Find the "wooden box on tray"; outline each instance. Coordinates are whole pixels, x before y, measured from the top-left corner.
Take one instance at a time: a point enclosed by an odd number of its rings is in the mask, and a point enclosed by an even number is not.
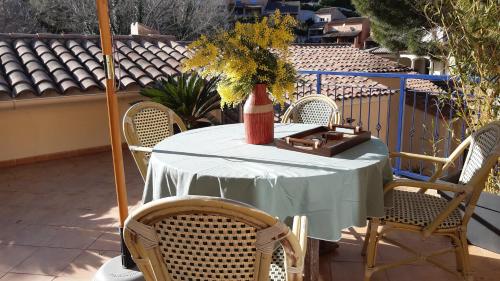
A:
[[[275,145],[279,148],[302,152],[312,154],[331,157],[355,146],[371,139],[371,132],[367,131],[363,131],[360,127],[342,126],[339,125],[330,127],[322,126],[304,131],[282,138],[275,139]]]

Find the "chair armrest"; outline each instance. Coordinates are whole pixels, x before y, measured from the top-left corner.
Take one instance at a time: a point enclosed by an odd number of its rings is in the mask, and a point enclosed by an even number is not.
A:
[[[406,152],[390,152],[389,157],[392,158],[398,158],[396,157],[415,159],[427,161],[436,162],[445,164],[449,161],[447,158],[443,158],[426,155],[410,153]]]
[[[130,147],[129,145],[129,150],[135,152],[144,152],[149,153],[153,152],[153,148],[147,147],[135,146],[131,145]]]
[[[307,245],[307,236],[308,224],[307,217],[305,216],[294,216],[292,228],[292,231],[297,238],[304,254],[305,254]]]
[[[466,191],[470,188],[467,185],[448,183],[424,182],[411,180],[395,180],[388,183],[384,186],[384,193],[385,193],[395,188],[400,186],[413,187],[427,189],[432,189],[444,191],[449,191],[457,193]]]

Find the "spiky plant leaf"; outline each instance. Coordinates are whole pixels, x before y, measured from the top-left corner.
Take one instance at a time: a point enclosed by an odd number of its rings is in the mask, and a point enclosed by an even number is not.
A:
[[[216,90],[217,83],[220,78],[214,77],[206,80],[194,72],[192,73],[184,73],[168,76],[158,81],[152,86],[141,90],[142,95],[150,98],[154,101],[162,104],[170,108],[180,116],[186,124],[188,128],[194,128],[201,119],[207,120],[213,124],[217,121],[208,114],[220,107],[220,97]]]

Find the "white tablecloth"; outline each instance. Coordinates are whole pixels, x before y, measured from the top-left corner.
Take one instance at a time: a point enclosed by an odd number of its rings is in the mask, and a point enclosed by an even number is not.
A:
[[[370,140],[333,157],[324,157],[281,149],[272,145],[249,145],[244,142],[244,129],[242,123],[232,125],[216,126],[184,132],[168,138],[156,145],[151,156],[143,198],[144,203],[167,196],[204,195],[228,198],[247,203],[282,219],[295,215],[307,215],[309,222],[309,237],[332,241],[340,239],[342,229],[351,226],[365,226],[367,216],[383,216],[383,183],[390,180],[392,176],[386,145],[376,138]],[[275,124],[275,137],[282,137],[317,126],[303,124]]]

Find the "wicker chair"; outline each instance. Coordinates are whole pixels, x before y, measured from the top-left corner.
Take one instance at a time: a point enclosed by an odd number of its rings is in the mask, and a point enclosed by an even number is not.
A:
[[[309,95],[299,99],[288,108],[284,114],[282,119],[282,123],[296,123],[317,124],[327,126],[340,123],[340,116],[338,108],[334,101],[330,98],[324,95]]]
[[[124,231],[124,240],[134,260],[147,281],[175,281],[179,280],[208,281],[222,280],[229,281],[302,280],[304,254],[307,238],[307,221],[305,217],[294,217],[293,232],[276,218],[242,203],[220,198],[199,196],[188,196],[186,197],[171,197],[158,200],[143,205],[126,220]]]
[[[145,179],[150,156],[153,147],[165,138],[174,134],[174,125],[177,125],[181,131],[185,131],[186,127],[178,115],[168,108],[158,103],[148,101],[138,103],[130,107],[125,114],[123,121],[123,125],[124,135],[130,150],[137,165],[143,179]]]
[[[476,204],[491,170],[497,162],[500,155],[500,122],[496,121],[482,128],[470,136],[447,158],[441,158],[408,153],[393,153],[392,157],[403,157],[437,163],[438,169],[428,182],[423,182],[408,180],[395,180],[384,186],[384,193],[392,192],[393,205],[385,210],[385,218],[370,218],[362,254],[366,254],[366,261],[365,280],[369,280],[374,272],[402,265],[424,260],[466,280],[472,280],[467,241],[467,225],[474,211]],[[424,239],[434,235],[450,237],[452,247],[424,254],[385,236],[392,231],[407,231],[417,233]],[[394,263],[375,265],[375,260],[377,244],[381,240],[401,248],[413,254],[414,256]],[[465,160],[458,184],[440,182],[436,182],[443,171],[452,166],[456,159],[463,154],[467,146],[469,150]],[[439,255],[455,251],[456,261],[456,271],[444,266],[433,258]],[[443,198],[424,193],[427,189],[431,189],[451,192],[455,194],[454,198],[449,201]],[[404,191],[395,189],[397,187],[409,187],[420,188],[419,192]],[[460,204],[464,206],[463,214],[459,209]],[[385,226],[379,231],[378,226]]]

